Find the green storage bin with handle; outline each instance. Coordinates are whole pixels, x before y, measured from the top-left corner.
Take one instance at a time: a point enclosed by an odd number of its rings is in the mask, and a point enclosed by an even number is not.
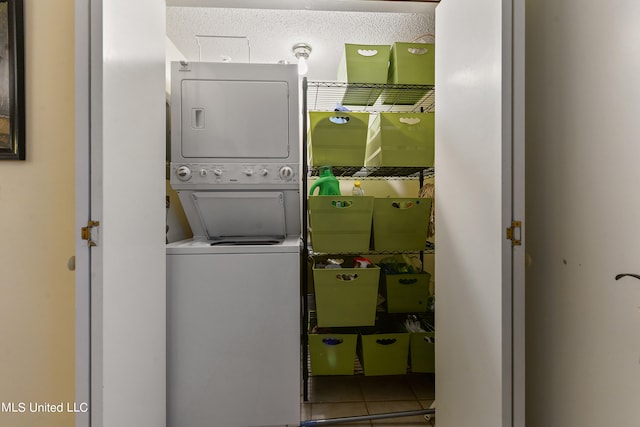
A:
[[[338,81],[350,83],[355,83],[370,84],[374,86],[387,83],[388,76],[390,45],[379,45],[345,44],[344,54],[339,64],[338,71]],[[346,90],[342,99],[342,104],[346,105],[369,106],[375,104],[382,91],[381,87],[373,87],[365,85],[348,85]]]
[[[317,326],[322,327],[333,327],[364,326],[373,325],[375,321],[380,271],[379,267],[371,266],[367,268],[318,268],[314,266],[313,271],[313,281],[317,319]]]
[[[426,312],[428,308],[429,288],[431,273],[422,271],[417,273],[391,274],[387,273],[383,273],[381,279],[381,289],[385,299],[386,308],[388,313],[411,313]]]
[[[359,328],[360,336],[360,343],[358,347],[358,354],[365,376],[388,375],[401,375],[406,374],[408,365],[410,334],[400,323],[393,322],[393,323],[382,324],[367,328]]]
[[[388,78],[389,62],[391,47],[390,45],[355,44],[347,43],[344,47],[344,54],[339,64],[337,76],[338,81],[352,83],[367,83],[382,84],[386,83]]]
[[[308,200],[309,216],[311,231],[311,246],[315,252],[330,253],[360,253],[369,251],[373,210],[374,204],[374,196],[324,196],[309,196]]]
[[[427,43],[397,42],[393,44],[390,53],[390,58],[388,82],[394,84],[431,85],[435,85],[435,43]]]
[[[415,251],[424,250],[426,244],[429,219],[432,199],[426,198],[376,198],[374,202],[373,219],[373,243],[375,251]]]
[[[309,342],[309,347],[311,371],[312,375],[354,375],[357,340],[358,337],[357,330],[346,328],[325,328],[309,334],[308,338]]]
[[[365,112],[309,112],[309,153],[312,166],[363,166],[365,154],[369,120],[369,113]]]
[[[416,332],[411,333],[410,342],[410,362],[412,372],[419,373],[435,373],[435,333],[431,332]]]
[[[435,44],[431,43],[395,42],[391,48],[388,81],[390,84],[413,85],[422,85],[433,86],[435,83]],[[429,92],[429,88],[409,88],[402,91],[386,92],[383,96],[383,104],[413,105]]]
[[[369,127],[365,158],[365,166],[382,167],[411,167],[415,166],[430,167],[434,166],[434,113],[410,113],[382,112],[375,117]]]

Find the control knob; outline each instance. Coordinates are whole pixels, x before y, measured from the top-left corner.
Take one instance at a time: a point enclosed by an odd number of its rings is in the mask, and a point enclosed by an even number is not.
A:
[[[213,170],[214,175],[218,177],[222,175],[222,173],[223,173],[221,169],[217,168]]]
[[[192,173],[189,167],[185,166],[181,166],[177,168],[176,173],[177,178],[182,181],[187,181],[191,178],[192,174]]]
[[[260,172],[261,176],[266,177],[268,175],[269,171],[267,168],[262,168]]]
[[[288,180],[292,178],[294,173],[293,169],[289,166],[284,166],[280,168],[279,173],[280,177],[285,180]]]

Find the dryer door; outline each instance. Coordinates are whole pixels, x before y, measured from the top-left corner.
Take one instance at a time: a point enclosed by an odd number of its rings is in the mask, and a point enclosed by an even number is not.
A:
[[[289,84],[285,81],[187,80],[182,81],[181,102],[182,156],[186,159],[286,159],[289,154]]]

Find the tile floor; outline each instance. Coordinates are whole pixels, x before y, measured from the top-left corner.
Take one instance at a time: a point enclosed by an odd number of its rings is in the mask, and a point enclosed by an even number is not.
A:
[[[313,420],[324,419],[425,409],[430,407],[435,398],[434,374],[408,374],[397,376],[365,376],[361,375],[347,376],[318,376],[309,378],[309,400],[303,403],[301,410],[301,420]],[[435,415],[428,421],[423,414],[415,416],[370,420],[353,423],[342,423],[333,425],[340,426],[351,426],[400,427],[435,426]]]

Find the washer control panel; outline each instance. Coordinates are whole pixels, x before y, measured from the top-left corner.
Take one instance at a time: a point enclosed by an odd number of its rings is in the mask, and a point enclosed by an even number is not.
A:
[[[171,181],[176,183],[185,184],[282,184],[295,183],[298,178],[299,173],[297,164],[226,164],[196,163],[187,163],[183,164],[171,164]]]

